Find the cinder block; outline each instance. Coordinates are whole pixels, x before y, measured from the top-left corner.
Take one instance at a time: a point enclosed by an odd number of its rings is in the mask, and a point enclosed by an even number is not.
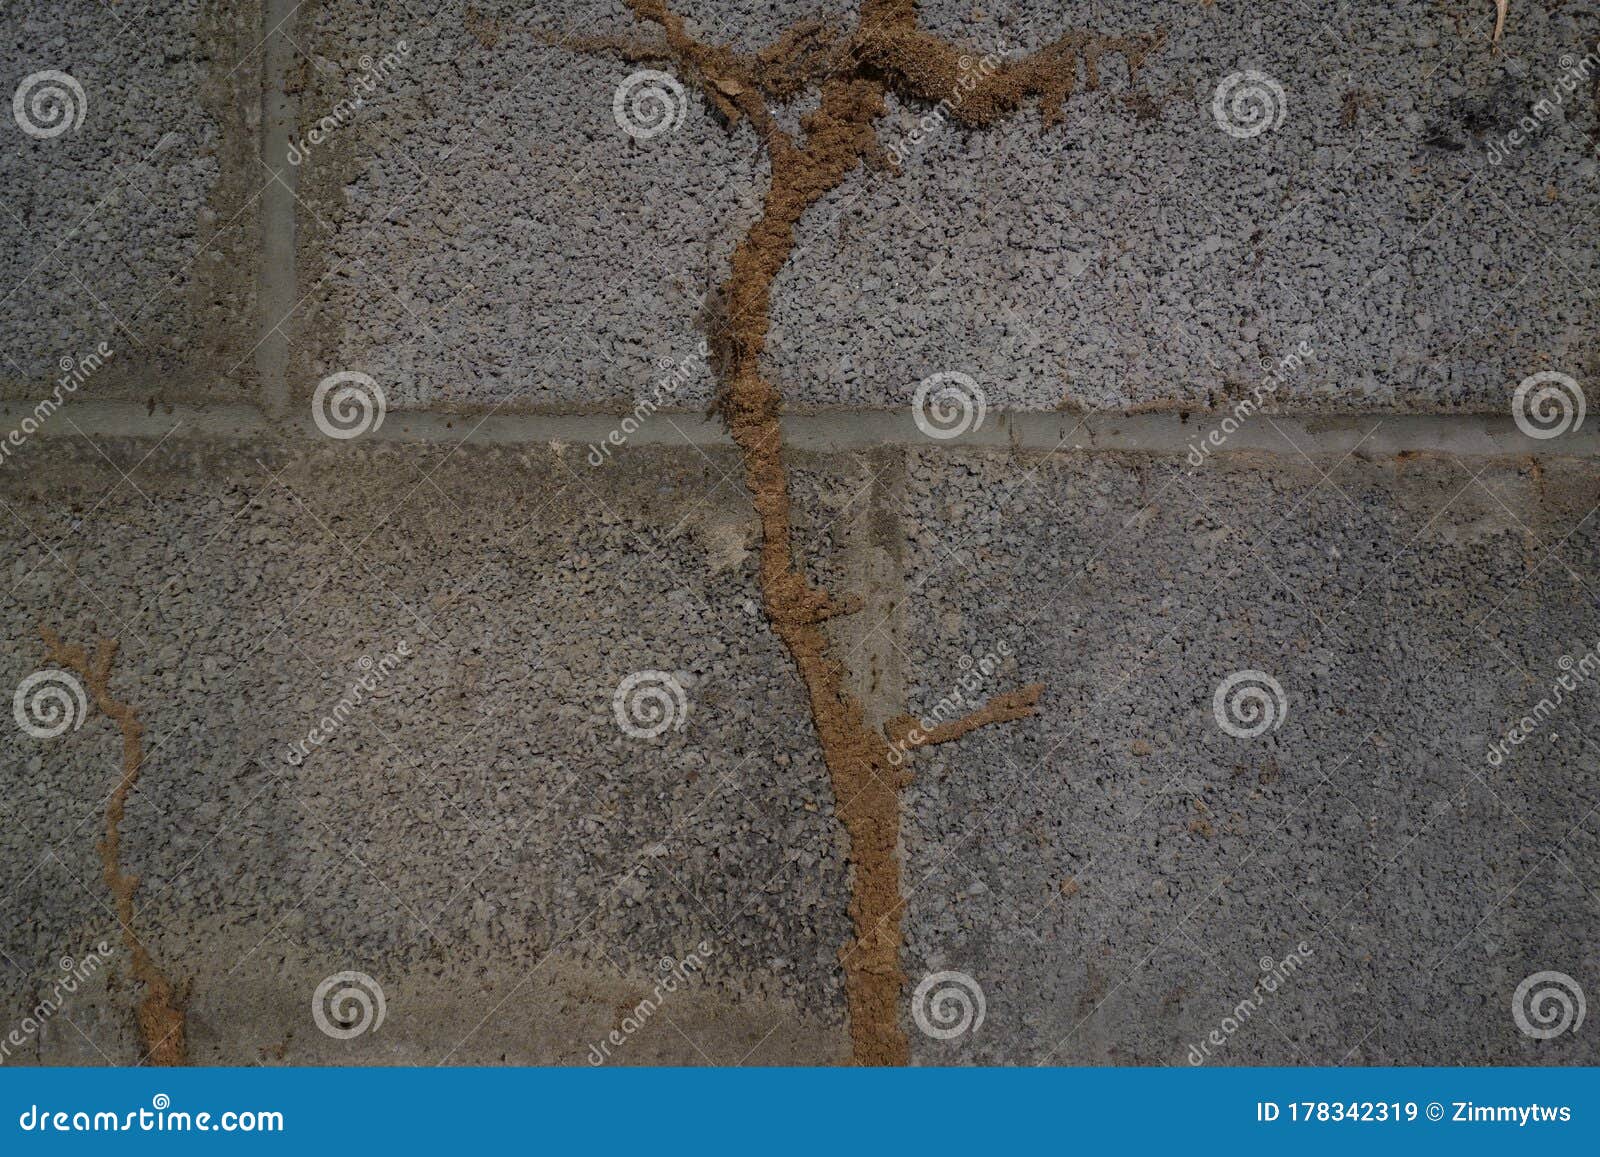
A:
[[[836,954],[848,935],[844,857],[829,790],[793,670],[751,603],[754,518],[726,454],[640,452],[598,470],[579,451],[214,445],[172,439],[142,464],[149,441],[104,441],[109,458],[65,439],[25,484],[6,474],[3,499],[30,530],[6,539],[3,669],[8,688],[41,666],[34,622],[84,641],[101,631],[121,641],[111,686],[141,711],[149,756],[122,823],[124,867],[141,875],[138,930],[173,981],[191,982],[191,1055],[216,1062],[583,1062],[662,977],[661,962],[700,952],[705,980],[614,1053],[614,1060],[833,1062],[842,1054],[843,1006]],[[22,769],[0,867],[11,923],[4,949],[39,978],[110,919],[95,844],[118,772],[116,729],[92,707],[82,729],[49,741],[4,729],[4,762]],[[352,1042],[327,1039],[310,1020],[311,995],[322,978],[353,969],[385,989],[389,1021]],[[640,736],[618,724],[618,687],[638,675],[623,711]]]
[[[1075,28],[1108,34],[1166,30],[1133,86],[1119,56],[1102,61],[1102,89],[1070,98],[1064,124],[1045,130],[1033,109],[991,128],[970,132],[925,106],[896,107],[879,133],[903,158],[904,175],[859,173],[802,222],[798,250],[775,286],[771,361],[776,374],[805,405],[907,405],[923,376],[955,370],[974,376],[993,406],[1012,408],[1206,408],[1250,391],[1303,340],[1316,352],[1277,389],[1277,401],[1303,409],[1504,409],[1517,382],[1541,369],[1593,375],[1594,253],[1580,241],[1596,211],[1595,106],[1579,62],[1600,50],[1600,26],[1586,15],[1529,8],[1514,16],[1501,53],[1491,53],[1492,4],[1466,18],[1419,0],[1309,14],[1298,9],[1119,0],[1094,6],[1091,26],[1082,8],[1008,12],[943,2],[918,5],[925,25],[982,55],[1032,52]],[[1270,79],[1249,82],[1278,127],[1241,139],[1221,128],[1212,101],[1224,78],[1248,70]],[[1521,146],[1507,142],[1531,106],[1558,91],[1564,102]]]
[[[231,0],[211,5],[31,5],[0,20],[0,83],[7,113],[0,127],[0,200],[6,221],[0,324],[6,356],[0,367],[0,397],[37,402],[61,387],[65,397],[216,401],[254,398],[259,205],[270,176],[259,160],[258,128],[261,82],[260,0]]]
[[[1600,31],[1576,11],[1517,13],[1499,53],[1488,44],[1493,7],[1467,21],[1420,0],[1324,14],[1121,0],[1096,6],[1091,29],[1081,13],[1013,13],[940,3],[921,6],[925,25],[972,51],[1019,58],[1076,29],[1108,34],[1166,30],[1135,82],[1118,55],[1101,60],[1101,87],[1068,100],[1065,124],[1044,130],[1033,107],[983,131],[962,130],[935,109],[895,104],[878,131],[905,171],[857,172],[801,220],[796,250],[774,286],[768,365],[794,407],[904,406],[927,374],[969,373],[995,408],[1209,408],[1250,392],[1304,342],[1310,353],[1275,381],[1274,400],[1296,409],[1504,410],[1516,383],[1540,370],[1593,374],[1593,253],[1578,241],[1596,210],[1593,106],[1577,76]],[[309,294],[296,372],[299,389],[340,368],[371,372],[400,405],[559,407],[631,402],[696,346],[704,291],[722,279],[731,247],[758,215],[766,169],[748,127],[728,135],[696,94],[672,103],[676,128],[636,141],[617,126],[611,98],[637,66],[592,48],[593,38],[650,38],[618,3],[569,4],[550,10],[448,5],[423,27],[392,4],[331,3],[310,17],[302,131],[334,113],[372,61],[405,41],[411,53],[380,82],[368,108],[311,151],[303,173],[302,286]],[[704,38],[764,46],[810,12],[755,5],[716,16],[686,7]],[[1270,128],[1251,136],[1250,114],[1213,103],[1225,80],[1244,73]],[[698,407],[710,386],[701,366],[671,398]]]
[[[749,129],[731,137],[711,121],[699,97],[667,95],[682,124],[652,139],[636,140],[620,127],[612,105],[619,85],[644,66],[583,45],[607,37],[644,41],[649,36],[618,3],[602,2],[536,7],[510,3],[446,3],[420,25],[403,5],[379,0],[336,0],[308,17],[299,140],[325,131],[325,141],[307,146],[301,169],[301,281],[307,315],[297,343],[295,395],[308,396],[321,376],[343,369],[370,373],[395,407],[498,407],[557,410],[635,401],[664,376],[664,363],[691,360],[702,336],[696,325],[708,290],[720,281],[741,222],[753,222],[760,208],[759,158]],[[771,4],[686,7],[706,34],[760,44],[783,27]],[[702,409],[712,393],[710,375],[700,357],[669,388],[672,408]],[[341,122],[340,104],[364,93],[365,108]]]
[[[1600,724],[1600,688],[1585,676],[1529,738],[1496,760],[1489,746],[1525,715],[1600,641],[1594,519],[1600,480],[1591,462],[1259,457],[1222,458],[1203,471],[1145,455],[926,455],[914,456],[909,477],[907,679],[910,711],[931,714],[995,653],[1002,661],[977,698],[1030,681],[1046,683],[1038,718],[980,731],[919,757],[904,819],[910,892],[906,960],[913,981],[936,969],[967,972],[987,996],[984,1028],[949,1042],[911,1032],[920,1061],[1184,1064],[1215,1029],[1225,1043],[1200,1052],[1205,1063],[1593,1063],[1600,1054],[1585,1033],[1538,1043],[1516,1030],[1510,1000],[1519,981],[1543,969],[1590,976],[1600,916],[1591,897],[1600,786],[1589,751]],[[1216,691],[1235,673],[1250,673],[1224,696],[1223,719],[1249,733],[1248,689],[1260,689],[1272,725],[1238,738],[1218,722]],[[1264,999],[1256,987],[1304,941],[1309,951]],[[1254,995],[1247,1023],[1222,1027]]]

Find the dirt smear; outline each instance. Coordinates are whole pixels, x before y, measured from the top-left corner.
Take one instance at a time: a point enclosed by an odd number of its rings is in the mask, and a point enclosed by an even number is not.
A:
[[[999,696],[982,710],[905,742],[910,725],[898,719],[882,735],[867,724],[862,704],[846,690],[844,665],[831,654],[824,622],[859,609],[858,600],[837,600],[808,581],[794,549],[780,427],[781,393],[758,366],[769,332],[772,285],[796,245],[795,228],[804,213],[841,184],[858,165],[893,169],[875,134],[890,91],[907,100],[938,103],[963,125],[983,127],[1037,99],[1047,125],[1060,118],[1064,100],[1080,87],[1097,89],[1101,57],[1120,53],[1132,76],[1163,35],[1110,37],[1075,31],[1031,56],[978,76],[963,50],[918,28],[914,0],[865,0],[853,32],[812,20],[795,25],[770,47],[754,54],[702,42],[663,0],[626,0],[638,19],[660,29],[661,41],[591,41],[579,48],[670,64],[712,104],[729,128],[748,120],[770,160],[771,178],[760,217],[735,247],[728,276],[704,320],[720,388],[717,406],[738,449],[762,530],[759,577],[765,616],[798,668],[850,847],[853,939],[840,950],[855,1064],[905,1065],[910,1047],[899,1016],[906,979],[901,963],[900,793],[911,779],[889,737],[915,746],[951,741],[981,725],[1032,715],[1043,686],[1036,685]],[[815,87],[821,99],[818,108],[802,117],[798,135],[784,130],[771,110]]]
[[[118,726],[122,739],[122,769],[120,781],[107,802],[105,834],[98,844],[104,881],[112,894],[124,944],[131,954],[133,977],[144,986],[144,995],[135,1010],[144,1054],[142,1062],[166,1067],[187,1063],[185,1015],[175,989],[133,930],[134,898],[141,878],[123,872],[120,861],[121,824],[128,798],[139,778],[143,761],[143,726],[134,707],[113,697],[108,685],[117,648],[116,639],[101,639],[92,658],[83,647],[65,645],[54,630],[40,628],[47,649],[46,664],[71,671],[82,680],[102,712]]]

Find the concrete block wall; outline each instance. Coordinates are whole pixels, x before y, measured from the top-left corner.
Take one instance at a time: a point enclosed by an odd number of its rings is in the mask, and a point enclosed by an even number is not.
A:
[[[1049,128],[1034,105],[980,130],[891,92],[877,136],[899,165],[858,168],[805,215],[774,287],[764,369],[782,389],[795,540],[813,580],[862,604],[827,627],[851,689],[877,723],[1044,683],[1038,713],[916,754],[901,801],[903,1028],[915,1063],[1600,1063],[1595,1024],[1531,1033],[1525,985],[1600,993],[1600,573],[1600,440],[1578,410],[1599,374],[1594,227],[1600,202],[1600,10],[1553,0],[1517,0],[1496,47],[1493,3],[1100,3],[918,5],[921,24],[978,60],[1024,58],[1073,30],[1162,36],[1136,75],[1113,53]],[[139,876],[133,929],[180,993],[195,1063],[842,1063],[852,1055],[844,986],[854,865],[802,682],[761,610],[760,527],[737,451],[712,413],[716,361],[702,352],[732,251],[761,213],[771,165],[748,123],[727,127],[693,84],[672,95],[667,132],[632,136],[613,105],[652,33],[618,0],[558,3],[233,0],[202,5],[19,6],[0,17],[0,89],[21,99],[0,143],[0,211],[8,217],[0,378],[0,690],[47,667],[40,629],[119,642],[109,685],[143,720],[146,759],[120,825],[122,868]],[[0,727],[10,820],[0,841],[0,1023],[4,1063],[136,1063],[139,987],[98,848],[120,772],[119,726],[88,695],[61,736]],[[850,30],[855,4],[677,4],[698,37],[758,53],[806,18]],[[637,672],[661,672],[684,696],[658,736],[620,728],[615,693]],[[346,972],[368,977],[384,1002],[348,1036],[312,1014],[320,986]],[[919,382],[956,373],[969,410],[957,437],[912,411]],[[944,972],[984,1011],[947,1037],[915,990]],[[1268,728],[1228,715],[1218,691],[1235,674],[1270,676]],[[318,385],[355,372],[382,410],[339,429]],[[1266,100],[1263,131],[1217,93],[1239,82]],[[794,131],[815,95],[777,112]]]
[[[206,5],[143,5],[137,14],[117,6],[21,4],[9,8],[0,34],[8,92],[24,109],[8,123],[0,170],[6,212],[4,368],[0,368],[0,397],[34,403],[67,369],[105,343],[115,352],[94,382],[94,397],[181,402],[255,401],[261,389],[252,354],[259,327],[260,209],[265,178],[260,145],[260,5],[253,0]],[[64,73],[79,86],[78,94],[50,79],[27,85],[26,79],[50,71]]]

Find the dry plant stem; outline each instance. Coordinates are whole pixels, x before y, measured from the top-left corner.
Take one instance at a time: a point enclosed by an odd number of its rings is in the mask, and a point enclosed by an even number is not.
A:
[[[1026,60],[1006,65],[982,81],[960,74],[960,50],[917,28],[912,0],[865,0],[855,34],[846,36],[814,22],[795,26],[773,47],[751,56],[699,41],[662,0],[627,0],[637,17],[661,27],[665,45],[611,45],[628,59],[666,59],[715,107],[730,126],[748,119],[771,163],[771,177],[761,216],[737,245],[709,330],[721,390],[718,405],[737,447],[762,529],[759,576],[765,614],[800,673],[850,848],[854,939],[841,950],[854,1059],[859,1065],[905,1064],[910,1050],[898,1015],[906,978],[900,962],[902,900],[898,851],[901,791],[909,776],[891,760],[890,741],[869,727],[862,704],[845,689],[845,667],[831,655],[823,622],[852,608],[810,584],[794,551],[779,419],[782,397],[759,365],[770,327],[771,286],[796,246],[795,227],[805,212],[838,186],[857,165],[882,159],[875,129],[891,89],[911,99],[952,102],[953,115],[968,125],[988,124],[1037,96],[1048,123],[1076,86],[1078,60],[1084,60],[1088,88],[1098,86],[1098,61],[1105,52],[1121,52],[1132,72],[1160,38],[1106,38],[1075,32]],[[945,742],[986,723],[1017,719],[1032,713],[1042,688],[1037,685],[997,697],[986,709],[919,738],[915,746]],[[810,83],[819,88],[820,106],[802,119],[799,137],[783,130],[768,105],[796,97]]]
[[[118,726],[122,739],[122,775],[107,804],[105,835],[98,845],[104,880],[112,895],[124,943],[131,955],[132,975],[146,990],[137,1007],[137,1019],[146,1063],[167,1066],[186,1064],[185,1016],[174,989],[133,930],[134,898],[141,879],[123,872],[120,862],[121,825],[127,800],[142,770],[142,725],[133,706],[113,698],[108,686],[117,647],[116,639],[101,639],[92,660],[83,647],[64,645],[56,631],[40,628],[47,649],[46,664],[74,672],[88,688],[100,710]]]
[[[1493,48],[1498,51],[1502,39],[1509,8],[1509,0],[1495,0],[1497,12],[1492,41]]]

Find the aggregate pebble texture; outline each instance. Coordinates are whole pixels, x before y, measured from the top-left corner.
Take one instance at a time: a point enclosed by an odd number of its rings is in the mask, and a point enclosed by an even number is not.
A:
[[[11,5],[0,19],[0,82],[7,116],[0,128],[0,217],[7,241],[0,254],[4,304],[0,312],[0,397],[37,400],[104,342],[111,356],[76,388],[80,396],[217,402],[255,396],[257,212],[271,172],[262,165],[255,131],[261,86],[258,0],[195,4],[150,3]],[[72,119],[77,125],[45,137],[29,135],[13,112],[13,98],[21,98],[28,122],[49,131]],[[68,74],[80,87],[76,97],[58,81],[24,81],[46,71]]]
[[[734,240],[758,213],[765,177],[748,134],[731,138],[700,107],[685,117],[679,132],[638,145],[617,126],[611,95],[632,67],[573,47],[575,39],[634,34],[638,25],[620,4],[447,3],[421,21],[405,3],[327,0],[308,16],[299,137],[316,128],[367,73],[361,60],[394,57],[362,117],[330,132],[302,166],[299,270],[304,322],[297,329],[298,390],[337,369],[357,368],[378,378],[395,405],[560,409],[633,400],[660,377],[660,363],[690,356],[703,338],[697,326],[707,291],[721,280]],[[721,5],[711,26],[755,46],[806,10],[785,5]],[[675,389],[672,408],[704,408],[712,380],[703,368]]]
[[[914,754],[901,800],[903,1028],[916,1063],[1207,1064],[1600,1064],[1597,1023],[1543,1042],[1517,1030],[1512,995],[1525,976],[1557,969],[1600,994],[1600,679],[1588,678],[1498,762],[1487,753],[1600,638],[1600,473],[1589,442],[1516,440],[1510,393],[1543,369],[1594,384],[1597,90],[1580,86],[1510,148],[1509,133],[1600,38],[1593,4],[1516,0],[1504,44],[1491,50],[1492,3],[1440,0],[1324,4],[1179,0],[970,5],[928,0],[923,28],[1014,60],[1072,31],[1165,33],[1133,83],[1118,56],[1048,130],[1034,105],[977,132],[890,99],[877,131],[904,171],[858,170],[807,214],[773,291],[765,370],[791,410],[826,410],[786,459],[798,565],[858,609],[825,625],[868,722],[961,716],[992,694],[1042,682],[1038,712]],[[109,687],[143,722],[146,761],[119,825],[139,936],[182,1002],[192,1064],[567,1064],[610,1063],[843,1064],[853,1055],[842,970],[854,876],[803,682],[762,614],[757,517],[730,444],[644,445],[703,428],[714,380],[699,350],[734,243],[759,215],[768,171],[750,126],[723,127],[691,84],[673,130],[634,141],[611,104],[649,32],[617,1],[230,0],[213,5],[37,4],[0,16],[0,99],[40,69],[69,71],[88,97],[82,126],[46,140],[1,121],[0,433],[19,426],[61,371],[103,339],[116,350],[73,401],[111,402],[84,434],[70,406],[0,457],[0,688],[7,696],[45,662],[41,626],[80,646],[119,639]],[[119,729],[92,705],[56,739],[0,727],[0,1062],[127,1065],[144,1059],[134,981],[97,847],[119,771]],[[676,3],[700,38],[757,51],[810,17],[852,28],[851,3]],[[1153,422],[1202,434],[1298,342],[1313,350],[1277,391],[1294,424],[1261,418],[1195,466]],[[918,380],[968,373],[989,405],[983,447],[922,437],[905,415]],[[312,422],[312,390],[333,371],[370,373],[391,410],[380,435],[337,441]],[[613,692],[638,671],[666,673],[686,691],[684,726],[639,739],[618,727]],[[546,410],[605,425],[667,380],[666,410],[609,457],[540,435]],[[1254,137],[1223,132],[1211,106],[1219,82],[1248,69],[1282,87],[1281,123]],[[382,984],[384,1021],[345,1039],[312,1015],[319,984],[352,970]],[[1245,739],[1219,728],[1212,694],[1241,670],[1281,682],[1274,727]],[[982,993],[983,1022],[940,1036],[910,990],[945,971]],[[1346,453],[1318,443],[1332,411],[1393,424]],[[1075,410],[1140,411],[1112,453],[1076,426]],[[1063,425],[1053,452],[1007,448],[1011,411]],[[1494,437],[1437,434],[1433,413],[1486,411]],[[648,1016],[640,1004],[692,952],[705,967]],[[57,1010],[43,1007],[64,976],[107,959]],[[887,411],[907,432],[858,448]],[[527,425],[478,426],[489,411],[532,412]]]
[[[638,457],[601,477],[575,453],[203,449],[130,443],[72,443],[27,479],[6,475],[4,502],[27,530],[6,537],[3,667],[12,686],[41,665],[35,622],[121,638],[113,687],[143,713],[148,761],[123,823],[123,861],[142,878],[138,931],[171,977],[190,982],[190,1059],[241,1062],[289,1042],[281,1059],[379,1063],[586,1061],[588,1049],[649,991],[663,959],[681,960],[704,941],[705,977],[679,1034],[657,1022],[658,1042],[620,1049],[621,1060],[837,1061],[843,1014],[836,953],[846,934],[844,864],[826,780],[779,649],[750,614],[749,500],[719,478],[732,459]],[[38,740],[7,727],[3,764],[15,771],[0,879],[7,901],[6,955],[45,987],[58,962],[115,935],[93,845],[116,772],[114,731],[96,715],[68,739]],[[325,975],[360,969],[383,984],[391,1014],[362,1051],[338,1051],[309,1022],[310,994]],[[625,675],[644,668],[674,672],[690,693],[686,725],[654,739],[625,736],[613,720],[612,691]],[[297,763],[288,748],[336,708],[364,672],[404,643],[409,651],[324,746]],[[58,1023],[44,1059],[134,1061],[121,1037],[101,1041],[93,1019],[79,1034]]]
[[[949,1043],[912,1034],[922,1061],[1180,1064],[1228,1017],[1243,1021],[1201,1059],[1222,1064],[1594,1064],[1600,1049],[1591,1033],[1536,1043],[1516,1030],[1510,994],[1525,976],[1548,968],[1591,977],[1600,963],[1600,775],[1594,770],[1600,696],[1583,684],[1496,766],[1489,745],[1550,694],[1553,683],[1600,640],[1595,510],[1600,476],[1591,463],[1465,462],[1452,456],[1302,461],[1243,456],[1199,470],[1147,456],[920,456],[909,467],[907,577],[922,609],[905,636],[912,702],[952,695],[974,658],[1010,646],[1009,670],[1047,673],[1040,726],[970,736],[960,751],[928,756],[907,805],[909,973],[958,968],[978,980],[988,1000],[985,1029]],[[1274,727],[1255,739],[1225,735],[1213,717],[1214,688],[1237,670],[1265,671],[1284,688]],[[1303,942],[1310,954],[1264,999],[1256,985]],[[1261,1006],[1242,1016],[1234,1010],[1255,991]]]
[[[904,172],[859,170],[800,223],[798,251],[776,282],[768,367],[793,406],[903,405],[920,378],[946,370],[972,374],[994,405],[1022,409],[1210,408],[1246,391],[1303,341],[1316,352],[1278,394],[1296,409],[1501,410],[1526,374],[1580,360],[1595,369],[1594,221],[1600,208],[1600,109],[1588,80],[1560,83],[1600,41],[1600,15],[1590,5],[1521,5],[1500,53],[1489,51],[1492,6],[1410,0],[1384,5],[1105,0],[1061,5],[923,3],[922,24],[973,52],[1018,59],[1076,28],[1111,34],[1166,29],[1133,86],[1119,57],[1104,60],[1100,88],[1069,99],[1063,124],[1043,129],[1036,109],[975,132],[926,107],[894,105],[878,127]],[[686,96],[677,128],[637,142],[617,128],[610,97],[637,65],[585,46],[594,37],[646,38],[619,4],[444,4],[421,20],[399,2],[328,0],[309,19],[300,127],[308,130],[348,95],[361,63],[406,41],[411,53],[379,86],[367,115],[334,132],[304,166],[301,290],[311,293],[298,347],[303,379],[354,366],[381,378],[399,403],[561,408],[579,402],[629,403],[652,383],[657,363],[693,349],[704,294],[720,280],[730,245],[756,214],[767,177],[749,127],[726,133],[699,96]],[[760,48],[806,17],[852,25],[851,5],[679,4],[704,40]],[[1242,139],[1220,129],[1211,104],[1221,81],[1244,70],[1262,72],[1283,91],[1276,128]],[[1560,96],[1522,145],[1505,145],[1533,104]],[[710,385],[703,374],[672,399],[694,408]]]

